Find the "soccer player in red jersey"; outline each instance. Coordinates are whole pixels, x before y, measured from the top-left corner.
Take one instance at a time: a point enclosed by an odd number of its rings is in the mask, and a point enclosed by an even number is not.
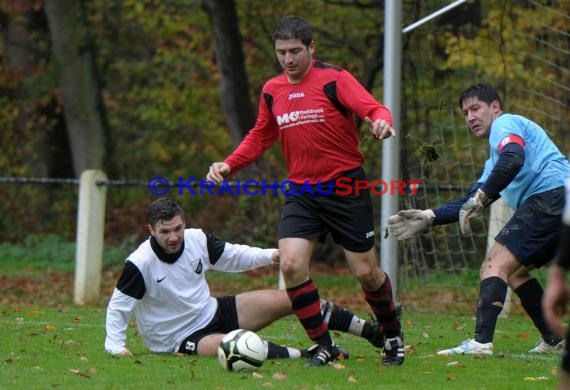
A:
[[[374,244],[374,230],[373,211],[369,189],[334,192],[339,178],[354,183],[366,180],[366,175],[361,166],[365,156],[358,150],[359,137],[355,121],[357,115],[367,122],[374,138],[380,140],[396,135],[390,111],[376,100],[347,70],[318,61],[313,57],[315,50],[311,26],[304,20],[295,16],[286,16],[277,22],[272,35],[277,57],[284,72],[266,82],[262,90],[256,123],[233,153],[222,162],[216,162],[211,165],[206,178],[218,184],[233,173],[253,162],[279,139],[288,169],[288,180],[294,184],[284,203],[279,228],[280,267],[293,309],[309,337],[319,346],[318,352],[307,362],[307,366],[322,366],[336,359],[339,354],[319,309],[319,292],[309,273],[310,260],[316,241],[330,232],[335,242],[343,247],[350,269],[357,279],[385,337],[379,338],[376,346],[383,349],[382,362],[389,367],[404,363],[404,344],[402,327],[397,317],[389,277],[379,266]],[[308,185],[333,190],[327,193],[294,190]]]

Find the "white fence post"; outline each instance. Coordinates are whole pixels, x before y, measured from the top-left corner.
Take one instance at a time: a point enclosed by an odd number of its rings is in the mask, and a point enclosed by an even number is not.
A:
[[[97,181],[107,179],[105,174],[99,170],[85,170],[80,177],[76,241],[76,257],[74,303],[78,305],[97,303],[100,295],[101,281],[105,211],[107,187],[103,185],[97,186]]]
[[[490,206],[490,212],[487,241],[487,253],[488,253],[495,241],[495,237],[513,215],[513,210],[500,198]],[[509,287],[503,308],[501,312],[501,316],[505,317],[509,315],[510,311],[512,291]]]

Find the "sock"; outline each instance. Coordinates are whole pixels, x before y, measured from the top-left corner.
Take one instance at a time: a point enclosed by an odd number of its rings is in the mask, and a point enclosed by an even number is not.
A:
[[[311,279],[295,287],[289,288],[286,291],[292,303],[292,310],[298,318],[310,339],[320,345],[333,345],[327,324],[324,320],[320,310],[320,300],[317,288]]]
[[[541,304],[544,291],[542,287],[536,278],[532,278],[521,285],[514,291],[520,299],[523,307],[541,334],[545,342],[552,345],[557,343],[560,339],[554,335],[545,322],[542,309],[542,304]]]
[[[328,300],[321,300],[321,312],[324,318],[325,322],[327,322],[329,330],[335,330],[349,333],[356,336],[360,336],[366,338],[371,338],[374,334],[374,326],[370,323],[360,318],[350,311],[339,306]]]
[[[384,330],[387,337],[394,337],[399,335],[400,331],[400,324],[397,318],[392,293],[391,281],[386,273],[386,277],[384,283],[375,291],[365,291],[365,298],[372,310],[378,320],[379,324]]]
[[[267,352],[267,359],[288,358],[301,358],[301,351],[297,349],[289,347],[281,346],[275,344],[264,340],[264,344]]]
[[[499,277],[494,276],[482,280],[480,286],[479,297],[477,303],[475,337],[475,341],[482,343],[487,343],[492,342],[498,317],[504,305],[507,291],[507,283]]]

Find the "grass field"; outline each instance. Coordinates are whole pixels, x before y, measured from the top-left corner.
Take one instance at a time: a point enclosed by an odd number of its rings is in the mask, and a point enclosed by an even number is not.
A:
[[[222,370],[215,358],[149,354],[141,342],[133,323],[128,332],[128,345],[135,357],[112,357],[103,350],[105,305],[120,269],[106,269],[104,276],[103,296],[100,304],[92,307],[78,307],[72,304],[73,275],[64,269],[37,268],[23,261],[19,263],[0,260],[0,358],[0,389],[146,389],[151,388],[194,389],[377,389],[381,388],[412,389],[553,389],[556,385],[560,358],[558,354],[534,356],[526,353],[538,340],[538,333],[527,318],[517,309],[508,317],[499,320],[495,338],[495,356],[485,358],[466,357],[438,358],[434,353],[441,348],[454,346],[473,335],[474,321],[472,315],[460,315],[450,309],[450,302],[443,304],[437,300],[446,295],[440,290],[438,294],[420,285],[401,292],[400,298],[405,308],[403,319],[406,335],[407,356],[404,366],[387,368],[380,365],[379,351],[362,339],[350,335],[334,333],[335,341],[350,351],[350,359],[323,368],[305,368],[303,360],[266,361],[258,373],[233,373]],[[323,295],[349,308],[364,318],[369,315],[355,280],[344,271],[339,269],[317,272],[314,277]],[[275,275],[253,273],[236,275],[212,273],[210,277],[213,292],[221,294],[275,286]],[[295,317],[291,317],[280,321],[260,332],[261,336],[277,343],[306,348],[310,343]],[[478,283],[465,284],[465,289],[471,291]]]

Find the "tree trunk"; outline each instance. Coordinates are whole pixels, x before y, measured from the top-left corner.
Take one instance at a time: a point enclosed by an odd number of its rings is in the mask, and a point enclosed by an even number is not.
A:
[[[3,33],[6,44],[5,55],[5,65],[11,72],[12,82],[17,83],[18,87],[11,92],[10,96],[18,108],[18,114],[14,123],[14,130],[18,136],[15,142],[24,143],[29,143],[29,136],[34,139],[34,149],[37,159],[27,160],[31,169],[30,173],[42,177],[73,177],[70,151],[65,130],[63,117],[56,108],[57,101],[53,98],[46,104],[41,106],[32,98],[23,86],[27,82],[33,82],[34,73],[37,69],[40,60],[41,50],[38,46],[37,41],[33,39],[33,32],[38,31],[43,34],[47,34],[43,12],[25,6],[7,15],[8,20],[4,26]],[[41,115],[45,115],[50,120],[42,121],[38,120]],[[25,149],[23,145],[11,145],[12,148]]]
[[[60,90],[68,135],[72,151],[74,171],[77,178],[86,169],[102,169],[106,159],[104,118],[100,98],[100,92],[94,64],[94,57],[86,19],[84,15],[81,0],[44,0],[44,7],[47,17],[55,60],[58,64],[60,75]]]
[[[243,52],[241,35],[239,29],[235,0],[203,0],[202,5],[208,15],[215,34],[216,52],[217,63],[220,70],[220,76],[221,104],[226,116],[230,133],[234,147],[238,145],[249,130],[254,125],[256,114],[250,99],[248,80]]]

